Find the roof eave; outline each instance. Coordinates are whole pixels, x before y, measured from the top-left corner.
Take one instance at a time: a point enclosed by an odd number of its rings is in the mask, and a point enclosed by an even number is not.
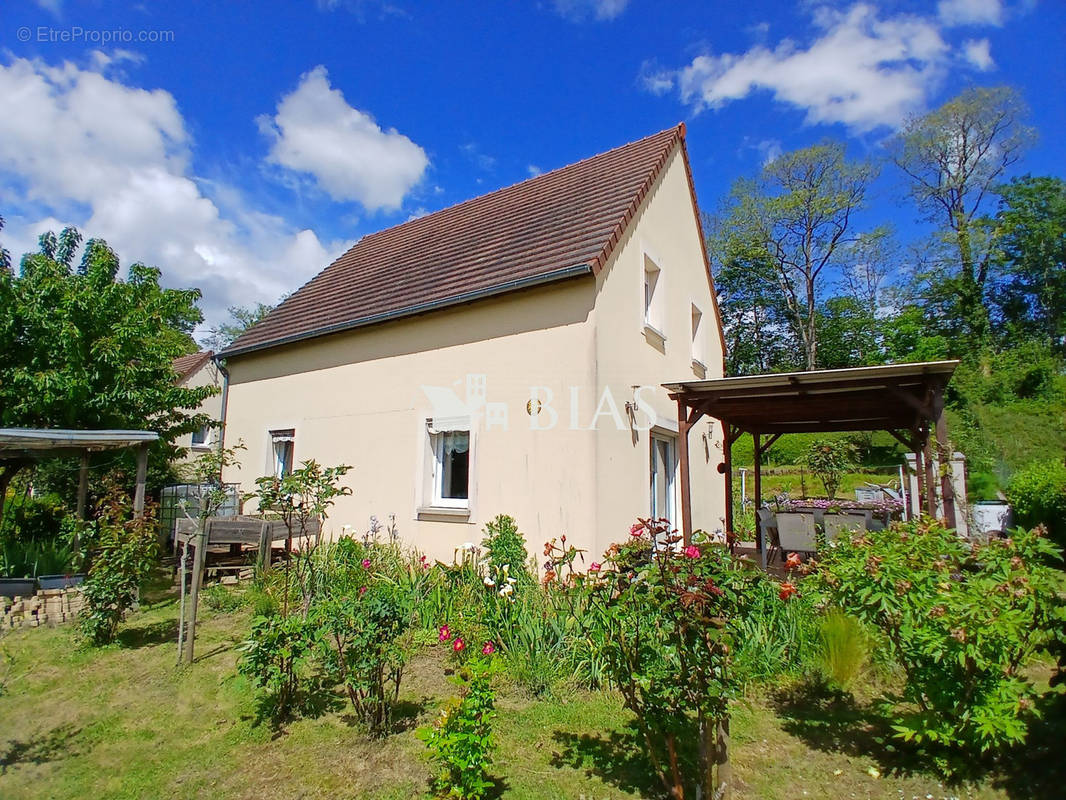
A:
[[[289,336],[239,347],[225,348],[213,357],[216,362],[231,358],[325,336],[450,308],[476,301],[495,297],[521,290],[593,274],[593,265],[582,263],[526,278],[509,281],[504,283],[438,300],[417,304],[387,312],[371,315]]]

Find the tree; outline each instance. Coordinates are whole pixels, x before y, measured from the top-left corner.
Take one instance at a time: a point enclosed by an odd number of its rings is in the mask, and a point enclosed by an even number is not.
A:
[[[24,256],[19,271],[0,269],[0,426],[102,429],[152,429],[161,435],[157,455],[173,455],[172,440],[209,422],[207,415],[194,413],[202,401],[217,389],[177,386],[172,361],[194,349],[191,332],[202,317],[197,307],[200,291],[160,288],[160,270],[137,263],[130,266],[126,280],[118,279],[119,259],[103,240],[89,239],[76,269],[73,261],[82,239],[77,230],[68,227],[57,237],[51,232],[41,235],[39,252]],[[7,462],[0,470],[0,516],[5,492],[13,477],[28,464]]]
[[[783,297],[777,285],[772,266],[767,258],[750,258],[747,249],[734,237],[727,235],[721,218],[708,218],[710,252],[715,284],[726,343],[727,373],[731,375],[755,374],[796,368],[797,341]]]
[[[254,307],[234,306],[228,307],[227,312],[234,321],[221,324],[211,329],[209,335],[203,339],[204,346],[217,352],[226,348],[242,334],[262,320],[273,310],[274,306],[262,303],[256,303]]]
[[[959,323],[964,340],[960,353],[982,341],[987,333],[989,318],[985,294],[991,263],[993,231],[982,217],[986,199],[1033,138],[1034,131],[1022,123],[1027,111],[1019,95],[1009,87],[970,88],[934,111],[911,118],[889,145],[890,158],[910,180],[910,195],[925,218],[941,226],[937,239],[946,252],[925,275],[933,299],[948,303],[952,310],[943,318]]]
[[[818,365],[818,309],[823,281],[832,268],[846,268],[860,239],[853,229],[853,214],[863,207],[867,188],[876,173],[871,163],[847,161],[843,144],[828,142],[785,154],[764,166],[757,179],[740,179],[733,187],[728,207],[710,250],[724,254],[731,260],[722,265],[758,264],[760,268],[752,277],[768,288],[775,288],[783,302],[789,323],[802,348],[806,368],[813,369]]]
[[[1051,339],[1058,352],[1066,353],[1066,181],[1052,177],[1033,177],[1028,175],[1014,180],[998,190],[1002,202],[995,219],[999,230],[997,259],[1002,272],[996,299],[1003,320],[1010,330],[1028,336]]]

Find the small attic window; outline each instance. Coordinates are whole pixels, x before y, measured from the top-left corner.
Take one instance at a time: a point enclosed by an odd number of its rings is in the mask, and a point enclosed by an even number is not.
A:
[[[700,371],[706,371],[705,335],[702,323],[702,311],[693,303],[691,310],[692,360],[692,365],[695,370]]]
[[[645,255],[644,262],[643,284],[644,290],[643,322],[645,331],[655,334],[660,340],[665,341],[663,315],[663,297],[664,293],[661,269],[651,258]]]

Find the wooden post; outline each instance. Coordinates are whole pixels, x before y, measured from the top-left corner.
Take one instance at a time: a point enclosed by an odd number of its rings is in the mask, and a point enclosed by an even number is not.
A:
[[[135,517],[139,518],[143,516],[145,501],[145,489],[149,443],[145,442],[140,445],[137,456],[136,487],[134,501],[134,513]]]
[[[943,411],[944,404],[942,394],[938,393],[934,402],[934,409],[936,416],[935,427],[939,465],[942,504],[944,517],[947,527],[954,529],[957,524],[954,489],[952,477],[951,456],[948,439],[946,422]]]
[[[926,509],[929,516],[934,518],[937,516],[936,511],[936,494],[930,432],[926,429],[923,445],[923,450],[925,481]]]
[[[761,506],[761,456],[762,452],[761,445],[761,434],[753,431],[754,475],[754,500],[756,545],[762,556],[763,562],[765,566],[765,544],[762,531],[759,522],[759,516],[758,511]]]
[[[729,534],[734,533],[734,517],[733,506],[731,448],[733,441],[733,433],[731,425],[726,420],[720,420],[723,427],[723,447],[725,487],[725,533],[728,539]]]
[[[260,532],[258,562],[260,573],[266,573],[270,568],[272,555],[271,546],[272,548],[271,526],[270,522],[264,520],[261,525]]]
[[[89,452],[87,449],[82,452],[79,473],[79,478],[76,510],[78,518],[83,521],[86,519],[87,509],[88,474],[89,466]]]
[[[688,440],[689,431],[691,426],[688,420],[688,410],[682,398],[677,397],[679,459],[681,490],[681,510],[683,543],[686,547],[691,544],[692,532],[690,472]]]
[[[198,596],[201,584],[211,523],[208,521],[200,526],[196,534],[192,580],[188,604],[189,612],[189,621],[186,632],[186,640],[185,661],[189,664],[193,663],[194,657],[195,632],[198,607]]]
[[[924,477],[923,458],[920,444],[916,444],[914,452],[915,460],[915,472],[917,488],[916,496],[911,501],[916,507],[917,516],[921,517],[923,503],[925,502],[925,484]]]

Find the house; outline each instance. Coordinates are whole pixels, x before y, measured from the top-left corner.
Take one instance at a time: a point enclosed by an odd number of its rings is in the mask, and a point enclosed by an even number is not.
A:
[[[260,474],[281,474],[309,458],[326,465],[349,464],[352,496],[340,498],[330,513],[330,527],[367,530],[369,517],[394,515],[401,536],[432,557],[451,560],[455,548],[480,538],[484,523],[503,512],[516,517],[535,554],[543,541],[563,534],[594,557],[625,536],[636,517],[667,517],[679,523],[677,408],[662,383],[723,375],[723,337],[685,145],[685,127],[681,125],[568,166],[365,237],[217,356],[226,370],[225,443],[243,442],[242,469],[229,469],[224,477],[250,490]],[[693,520],[697,528],[721,533],[724,514],[721,430],[704,421],[689,434]]]
[[[210,386],[221,388],[221,378],[217,364],[213,361],[214,351],[208,350],[183,356],[174,360],[173,366],[177,376],[177,385],[192,387]],[[217,444],[218,429],[207,425],[196,431],[177,438],[175,445],[186,450],[185,462],[191,461]],[[206,413],[212,420],[220,421],[222,417],[222,400],[219,391],[203,401],[196,413]]]

